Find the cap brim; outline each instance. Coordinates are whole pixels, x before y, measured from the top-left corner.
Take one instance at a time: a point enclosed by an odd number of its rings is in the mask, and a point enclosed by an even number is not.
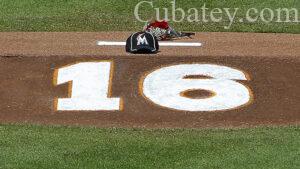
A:
[[[156,49],[152,47],[148,46],[137,46],[136,51],[139,52],[152,52],[150,53],[156,52]]]

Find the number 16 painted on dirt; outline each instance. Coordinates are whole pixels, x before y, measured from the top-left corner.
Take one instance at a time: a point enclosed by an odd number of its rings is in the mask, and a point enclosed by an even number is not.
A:
[[[141,80],[140,87],[142,90],[142,95],[151,102],[162,107],[176,110],[187,111],[212,111],[233,109],[247,104],[251,99],[251,91],[244,85],[235,80],[249,80],[244,72],[229,67],[211,64],[178,64],[157,69],[146,75]],[[113,73],[112,62],[108,61],[100,62],[85,62],[76,64],[58,69],[56,83],[58,85],[69,82],[71,85],[70,98],[58,98],[56,108],[60,111],[111,111],[120,110],[124,106],[121,98],[111,98],[111,91],[112,77]],[[210,91],[213,95],[206,98],[187,98],[180,93],[190,90],[203,90]],[[206,76],[210,78],[199,79],[185,78],[194,75]]]

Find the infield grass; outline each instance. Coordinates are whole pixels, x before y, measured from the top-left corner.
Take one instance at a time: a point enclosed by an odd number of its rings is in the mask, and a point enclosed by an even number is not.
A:
[[[144,25],[144,23],[137,21],[134,15],[134,8],[140,0],[53,0],[49,1],[45,0],[0,0],[0,31],[89,31],[139,31]],[[247,22],[241,23],[237,19],[230,29],[226,29],[223,27],[229,25],[229,20],[224,17],[223,21],[218,23],[210,22],[207,23],[201,22],[188,23],[187,21],[179,23],[171,23],[177,30],[195,31],[199,31],[248,32],[267,32],[290,33],[300,33],[300,23],[278,23],[274,22],[264,23],[262,21],[253,23]],[[300,0],[236,0],[232,1],[218,0],[176,0],[176,7],[183,8],[186,14],[189,8],[196,8],[200,13],[200,8],[205,4],[209,11],[215,8],[240,8],[237,14],[237,18],[244,18],[248,9],[253,8],[260,10],[267,8],[274,10],[280,8],[295,8],[300,10]],[[153,0],[154,8],[160,8],[163,13],[162,8],[168,8],[170,18],[171,16],[171,0]],[[154,9],[148,5],[144,5],[140,11],[141,18],[145,19],[155,15]],[[295,21],[295,15],[291,13],[290,19]],[[266,11],[265,15],[269,15]],[[286,15],[281,16],[285,17]]]
[[[192,169],[203,168],[207,169],[214,168],[220,168],[225,169],[229,168],[246,169],[250,168],[295,169],[300,167],[300,127],[288,127],[274,128],[270,127],[247,129],[212,129],[200,130],[178,129],[109,129],[66,127],[55,127],[20,125],[0,125],[0,168],[10,168],[14,169],[23,168],[37,169],[44,168],[54,169],[65,168],[103,168],[112,169],[116,168],[137,169],[143,168],[152,169],[169,168]]]
[[[205,168],[219,168],[224,169],[231,168],[244,169],[257,168],[287,169],[300,168],[300,127],[270,127],[247,129],[203,129],[199,130],[179,129],[163,129],[159,130],[143,129],[107,129],[51,126],[19,125],[0,125],[0,168],[22,169],[47,168],[51,169],[68,168],[105,168],[109,169],[118,168],[132,169],[137,168],[147,168],[151,169],[170,168],[190,169]],[[136,20],[133,14],[133,8],[140,0],[5,0],[0,0],[0,31],[126,31],[139,31],[144,24]],[[172,23],[177,30],[201,31],[261,32],[296,33],[300,33],[300,23],[234,23],[230,30],[224,29],[224,25],[228,25],[229,20],[221,23]],[[247,9],[254,7],[261,9],[268,7],[272,9],[281,8],[300,8],[300,0],[238,0],[232,1],[218,0],[176,0],[178,7],[186,9],[193,7],[201,8],[204,3],[210,8],[221,8],[225,7],[242,9],[238,16],[242,18]],[[170,0],[154,0],[155,7],[165,7],[170,8]],[[142,15],[146,17],[153,15],[152,10],[145,8]]]

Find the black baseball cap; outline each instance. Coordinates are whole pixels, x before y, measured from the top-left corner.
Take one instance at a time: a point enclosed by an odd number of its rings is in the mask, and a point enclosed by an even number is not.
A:
[[[155,53],[159,50],[159,46],[158,41],[155,36],[154,37],[151,33],[145,32],[138,32],[134,33],[127,39],[126,44],[126,52],[135,53]]]

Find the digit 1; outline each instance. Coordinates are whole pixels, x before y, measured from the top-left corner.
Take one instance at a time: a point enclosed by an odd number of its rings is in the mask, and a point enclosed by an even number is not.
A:
[[[106,111],[115,110],[120,110],[121,104],[121,98],[110,98],[111,93],[110,93],[112,74],[112,62],[106,61],[101,62],[88,62],[80,63],[65,67],[61,68],[57,70],[56,85],[58,85],[66,83],[70,83],[69,95],[72,97],[68,98],[59,98],[57,101],[57,110],[62,111],[95,111],[108,110]]]

